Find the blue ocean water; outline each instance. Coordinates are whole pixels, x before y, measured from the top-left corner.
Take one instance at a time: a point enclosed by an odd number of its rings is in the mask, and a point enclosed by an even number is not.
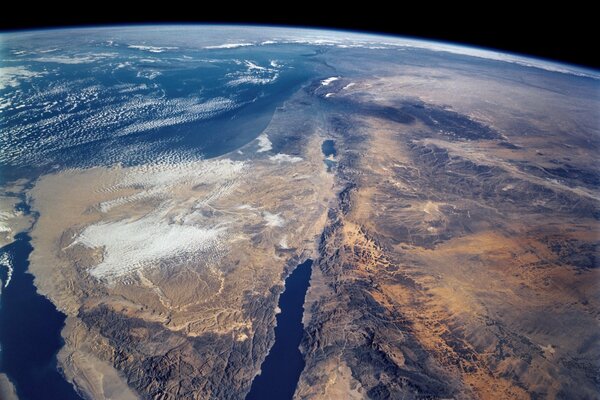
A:
[[[37,293],[32,274],[27,273],[28,257],[32,250],[29,236],[21,233],[14,242],[0,249],[0,253],[9,253],[14,268],[10,284],[4,289],[0,298],[0,341],[2,348],[0,355],[0,367],[9,377],[15,385],[20,400],[46,400],[50,399],[77,400],[81,399],[72,387],[57,370],[56,354],[64,344],[60,333],[64,325],[65,315],[59,312],[49,300]]]
[[[33,169],[42,172],[50,169],[117,164],[131,165],[152,162],[173,162],[202,157],[210,158],[232,151],[254,139],[268,124],[275,109],[314,75],[317,65],[301,54],[308,52],[309,46],[281,45],[256,49],[215,49],[176,48],[161,50],[133,47],[125,41],[118,43],[94,43],[84,45],[76,52],[50,49],[48,53],[24,53],[10,48],[0,66],[27,77],[20,80],[17,87],[0,87],[0,167],[5,178],[20,177]],[[6,53],[8,48],[1,48],[0,53]]]
[[[305,365],[299,346],[304,332],[302,321],[303,309],[306,293],[310,283],[312,260],[309,259],[297,266],[290,276],[285,280],[285,290],[280,297],[279,304],[281,311],[277,316],[277,325],[275,329],[275,342],[261,367],[261,374],[255,378],[246,400],[279,399],[277,400],[292,399],[301,373]]]

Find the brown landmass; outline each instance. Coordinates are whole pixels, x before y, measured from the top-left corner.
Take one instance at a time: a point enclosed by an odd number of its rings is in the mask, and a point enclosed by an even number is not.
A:
[[[298,105],[293,102],[279,111],[262,137],[236,152],[216,159],[140,166],[67,170],[41,177],[29,193],[33,208],[41,214],[31,234],[34,248],[30,269],[35,276],[37,288],[69,316],[63,333],[66,343],[59,356],[61,367],[80,391],[93,398],[127,399],[136,397],[168,399],[183,398],[242,398],[272,344],[277,301],[285,277],[300,260],[316,256],[317,245],[333,195],[333,175],[327,172],[320,148],[323,134],[317,124],[302,122],[289,111]]]
[[[599,131],[588,121],[577,121],[568,113],[577,106],[580,112],[598,104],[560,104],[561,95],[519,84],[490,82],[449,72],[444,78],[428,79],[390,77],[356,83],[351,89],[336,92],[337,102],[343,105],[328,119],[338,147],[337,178],[341,191],[322,238],[316,270],[307,296],[306,335],[302,348],[307,362],[295,397],[299,399],[328,398],[358,397],[377,399],[440,398],[521,399],[538,398],[598,398],[600,275],[598,268],[598,191],[596,161]],[[528,104],[528,125],[544,130],[524,137],[513,131],[521,124],[518,106]],[[588,126],[588,148],[578,148],[576,160],[571,151],[583,136],[580,124]]]
[[[345,399],[476,398],[485,399],[598,398],[600,377],[600,278],[598,264],[600,182],[596,161],[600,142],[596,114],[598,103],[559,84],[549,90],[547,82],[497,79],[442,67],[405,66],[370,78],[339,79],[324,85],[319,81],[301,90],[276,112],[268,128],[254,141],[235,152],[210,160],[165,161],[143,166],[67,170],[43,176],[27,194],[39,218],[31,232],[33,248],[30,267],[40,291],[68,316],[59,361],[68,379],[89,397],[101,399],[168,399],[243,398],[273,342],[275,316],[284,278],[300,260],[315,259],[304,315],[305,335],[301,346],[306,362],[295,396],[299,399]],[[336,154],[324,159],[320,145],[327,139],[335,141]]]
[[[15,388],[12,382],[7,378],[6,374],[0,373],[0,399],[7,400],[18,400]]]
[[[26,180],[19,180],[9,185],[2,187],[0,193],[0,248],[14,240],[14,235],[24,231],[30,228],[33,222],[33,217],[26,214],[18,208],[18,205],[23,202],[22,194],[28,183]]]

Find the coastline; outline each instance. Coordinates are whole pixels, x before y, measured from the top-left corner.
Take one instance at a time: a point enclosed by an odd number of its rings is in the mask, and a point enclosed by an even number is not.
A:
[[[31,234],[33,247],[30,270],[38,290],[67,316],[61,335],[64,344],[57,355],[61,372],[79,391],[94,398],[129,400],[139,397],[131,383],[132,368],[119,366],[114,354],[129,343],[117,343],[102,327],[103,317],[87,317],[106,306],[127,324],[142,324],[144,331],[156,330],[176,340],[192,343],[205,337],[232,337],[234,346],[244,352],[250,338],[257,337],[265,356],[269,348],[271,323],[275,324],[275,312],[270,316],[271,303],[276,306],[277,296],[273,297],[273,287],[283,283],[283,265],[300,256],[314,258],[334,189],[333,175],[325,169],[321,147],[324,134],[315,126],[307,133],[301,125],[303,146],[289,140],[290,112],[284,107],[284,120],[276,115],[262,137],[231,153],[198,162],[156,165],[99,167],[58,171],[41,176],[27,192],[29,203],[38,217]],[[179,235],[186,223],[167,225],[153,219],[157,210],[165,210],[160,204],[168,204],[172,209],[160,218],[167,220],[192,218],[194,229],[209,229],[204,223],[227,227],[228,234],[220,239],[218,248],[210,243],[197,250],[205,259],[195,257],[178,265],[177,272],[200,274],[199,278],[169,276],[171,268],[147,266],[133,270],[116,270],[110,265],[127,265],[126,261],[109,259],[101,246],[118,246],[109,240],[128,229],[130,221],[151,221],[154,230],[166,229],[164,234]],[[247,391],[256,367],[261,365],[263,353],[247,366],[247,377],[240,376],[240,393]],[[111,254],[127,254],[144,263],[146,253],[162,257],[160,248],[144,253],[120,251],[115,247]],[[265,326],[255,325],[247,319],[258,312],[265,312]],[[259,300],[265,302],[265,310],[250,309],[247,305]],[[111,236],[97,233],[102,226],[110,226]],[[240,293],[252,293],[256,300],[243,299]],[[186,243],[188,236],[180,236],[173,244]],[[214,315],[222,318],[216,326],[209,321]],[[259,279],[252,265],[262,265]],[[294,220],[301,208],[304,221]],[[175,247],[171,252],[186,251],[187,247]],[[199,208],[205,210],[201,219],[195,214]],[[144,244],[152,243],[152,236],[142,240]],[[200,373],[207,380],[212,379],[212,374]],[[137,239],[127,236],[134,245]]]

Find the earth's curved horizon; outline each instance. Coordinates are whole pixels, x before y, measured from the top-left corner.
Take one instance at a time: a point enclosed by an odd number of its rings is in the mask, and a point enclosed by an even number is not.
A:
[[[540,69],[545,64],[547,69],[551,65],[562,67],[561,71],[593,77],[598,75],[598,70],[590,65],[579,62],[570,61],[563,59],[528,54],[524,52],[514,51],[491,46],[482,46],[467,42],[447,40],[439,40],[412,35],[406,35],[374,30],[364,29],[339,28],[335,27],[285,24],[213,22],[208,23],[196,22],[139,22],[141,23],[88,24],[61,26],[45,26],[0,30],[0,35],[33,34],[70,31],[96,30],[133,29],[193,29],[198,28],[203,29],[207,28],[232,29],[262,29],[283,30],[301,32],[319,32],[358,36],[383,39],[385,38],[419,47],[435,46],[438,50],[444,50],[461,54],[478,54],[483,58],[501,57],[504,61],[536,62]]]
[[[371,33],[289,27],[185,24],[84,27],[0,33],[0,350],[0,397],[8,399],[239,399],[264,397],[273,375],[286,387],[270,389],[297,399],[353,399],[438,398],[475,399],[600,398],[600,282],[598,256],[600,237],[600,71],[558,62],[461,45]],[[309,283],[286,280],[296,266],[310,259]],[[266,372],[260,390],[252,385],[262,366]],[[284,357],[290,357],[288,377]]]

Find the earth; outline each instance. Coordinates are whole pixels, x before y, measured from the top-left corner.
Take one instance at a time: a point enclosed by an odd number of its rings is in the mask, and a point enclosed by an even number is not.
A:
[[[481,399],[600,398],[600,165],[600,71],[470,47],[349,32],[266,27],[182,25],[61,29],[0,34],[0,398],[5,399],[235,399],[254,398],[335,399]]]

